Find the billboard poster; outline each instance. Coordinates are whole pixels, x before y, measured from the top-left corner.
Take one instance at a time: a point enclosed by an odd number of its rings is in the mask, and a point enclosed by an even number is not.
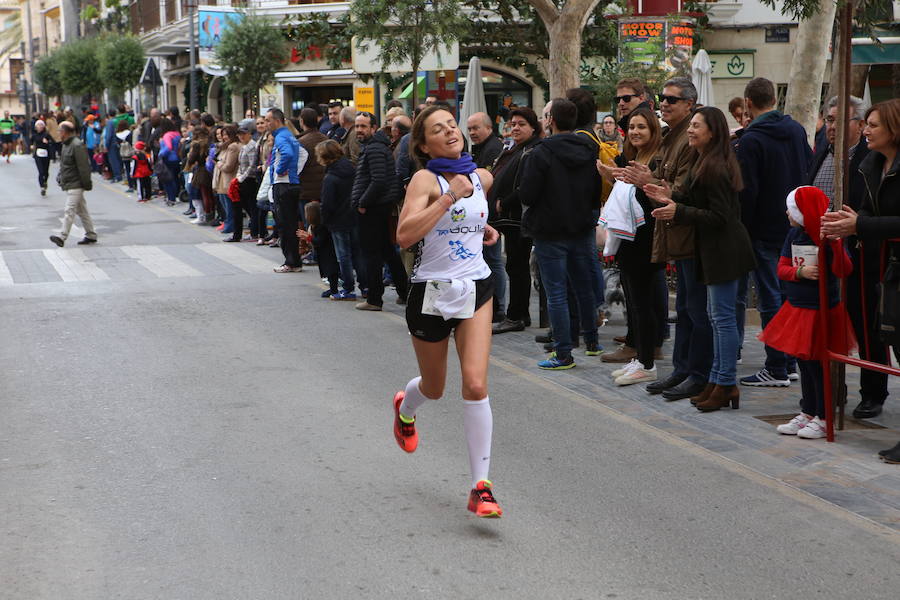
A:
[[[669,20],[663,17],[659,18],[623,18],[618,21],[620,46],[619,61],[623,62],[626,60],[647,65],[655,65],[660,63],[662,57],[665,56],[665,68],[669,70],[682,70],[689,67],[693,51],[694,21],[687,19]]]
[[[215,63],[215,50],[223,34],[231,24],[237,22],[243,18],[241,14],[212,7],[208,9],[204,7],[198,11],[198,56],[203,63]]]

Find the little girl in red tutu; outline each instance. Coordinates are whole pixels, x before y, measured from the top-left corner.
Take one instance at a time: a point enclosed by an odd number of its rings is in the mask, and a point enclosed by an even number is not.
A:
[[[797,358],[802,390],[801,413],[789,422],[778,426],[779,433],[810,439],[825,438],[825,417],[821,347],[823,336],[827,336],[829,350],[846,355],[857,346],[852,326],[844,306],[840,301],[840,289],[837,277],[845,277],[852,271],[852,263],[841,241],[824,241],[820,235],[821,218],[828,208],[829,199],[820,189],[812,186],[802,186],[791,192],[787,198],[787,214],[792,227],[786,237],[778,267],[778,276],[783,282],[786,302],[758,338],[766,344]],[[822,331],[818,320],[819,296],[818,278],[823,269],[830,269],[827,290],[829,309],[827,331]],[[818,264],[819,245],[826,244],[826,265]]]

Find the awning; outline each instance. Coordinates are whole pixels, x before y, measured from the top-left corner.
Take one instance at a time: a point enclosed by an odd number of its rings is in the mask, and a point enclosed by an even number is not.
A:
[[[417,77],[417,97],[424,102],[426,95],[426,75],[421,75]],[[411,81],[404,89],[399,96],[399,99],[411,99],[412,96],[413,85]]]
[[[861,65],[870,64],[900,64],[900,37],[890,36],[892,37],[879,37],[881,44],[880,48],[870,37],[864,37],[853,38],[852,43],[852,64],[857,64]]]
[[[217,77],[222,77],[227,75],[227,70],[213,65],[202,63],[198,65],[203,72],[209,75]]]

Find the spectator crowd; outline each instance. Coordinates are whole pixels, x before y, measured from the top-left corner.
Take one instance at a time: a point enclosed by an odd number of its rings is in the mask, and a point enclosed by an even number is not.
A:
[[[549,317],[550,330],[535,337],[550,354],[536,365],[549,371],[575,368],[575,351],[617,367],[611,374],[617,385],[646,384],[646,391],[667,401],[689,400],[701,412],[740,408],[740,387],[800,387],[801,412],[777,431],[811,440],[826,437],[820,341],[827,338],[831,349],[887,365],[889,347],[900,360],[898,281],[900,274],[900,99],[867,106],[858,97],[847,98],[849,181],[842,206],[835,206],[835,149],[839,98],[826,100],[812,148],[802,125],[777,109],[775,86],[765,78],[752,79],[727,108],[740,127],[731,130],[722,110],[697,104],[697,90],[688,78],[672,78],[654,95],[640,79],[622,79],[616,87],[615,114],[599,118],[592,93],[574,88],[541,109],[511,106],[499,119],[479,112],[458,125],[467,132],[467,150],[478,167],[492,171],[488,222],[502,234],[502,243],[484,247],[484,257],[495,278],[493,334],[521,331],[532,325],[532,292]],[[79,118],[70,111],[36,115],[30,139],[42,193],[46,190],[49,161],[60,153],[59,124],[70,121],[87,149],[93,169],[146,203],[157,196],[171,207],[182,201],[193,223],[221,231],[224,242],[245,242],[279,248],[283,257],[274,273],[295,273],[315,264],[328,287],[321,296],[334,301],[355,301],[357,310],[381,311],[390,286],[404,305],[421,244],[398,248],[395,229],[407,186],[422,161],[409,139],[426,104],[443,104],[431,97],[410,114],[398,100],[387,104],[384,121],[338,102],[306,106],[291,118],[276,108],[231,124],[194,109],[182,117],[176,108],[136,115],[124,104],[105,113],[89,109]],[[752,288],[761,321],[765,360],[751,376],[736,376],[746,341],[744,318]],[[878,417],[888,394],[887,375],[863,369],[855,418]],[[627,308],[627,330],[618,347],[604,351],[597,334],[609,301],[620,293]],[[824,332],[818,323],[819,278],[827,277],[828,326]],[[659,374],[656,363],[672,334],[672,372]],[[670,333],[668,277],[675,279],[674,328]],[[900,444],[881,453],[885,461],[900,462]],[[450,259],[466,259],[448,234]],[[843,298],[837,280],[847,278]]]

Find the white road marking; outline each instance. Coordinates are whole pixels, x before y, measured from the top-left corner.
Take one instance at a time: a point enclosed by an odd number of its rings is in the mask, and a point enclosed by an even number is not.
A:
[[[79,249],[44,249],[43,255],[64,281],[90,281],[109,280],[109,276],[87,258],[83,251]]]
[[[3,253],[0,251],[0,285],[13,285],[14,282],[8,267],[3,257]]]
[[[160,248],[152,246],[124,246],[120,249],[128,256],[138,260],[139,264],[159,277],[194,277],[203,276],[203,273],[177,259]]]
[[[250,252],[240,248],[238,244],[212,243],[203,243],[195,245],[198,249],[214,257],[222,260],[248,273],[257,273],[270,272],[274,263]]]

